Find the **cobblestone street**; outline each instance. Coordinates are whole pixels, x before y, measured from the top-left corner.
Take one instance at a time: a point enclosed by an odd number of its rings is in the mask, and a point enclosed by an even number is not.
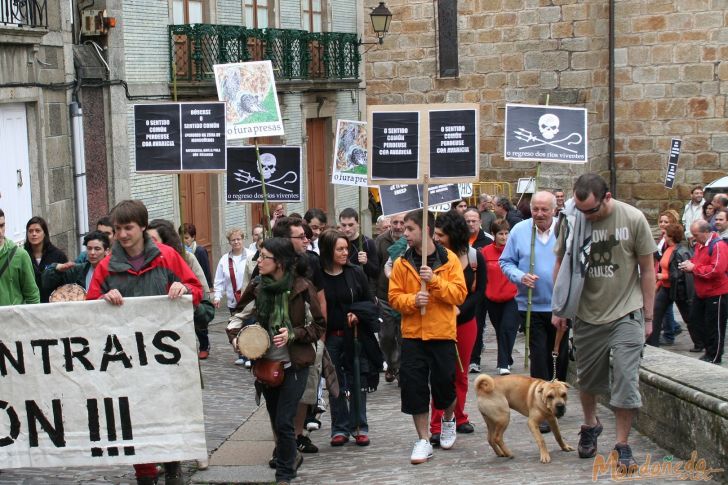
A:
[[[592,483],[592,460],[580,459],[575,452],[567,453],[560,451],[552,435],[544,435],[552,459],[551,464],[540,464],[538,450],[522,416],[514,412],[505,438],[515,457],[506,459],[496,457],[487,443],[484,423],[476,408],[474,392],[470,393],[466,409],[477,431],[471,435],[460,434],[454,449],[447,451],[435,449],[434,458],[426,464],[414,466],[408,462],[415,436],[414,427],[410,418],[400,412],[400,397],[396,385],[385,383],[382,378],[379,390],[367,398],[371,443],[370,447],[358,447],[351,442],[339,449],[329,446],[330,414],[323,413],[323,429],[310,434],[311,440],[321,448],[319,454],[307,454],[296,483],[305,484],[335,483],[344,484],[364,483],[393,484],[483,483],[488,482],[516,484],[549,483]],[[270,483],[274,478],[274,471],[267,467],[273,444],[265,408],[254,405],[253,376],[243,368],[233,364],[234,355],[228,346],[221,317],[211,328],[212,354],[202,365],[205,388],[203,392],[207,445],[211,455],[209,469],[198,472],[196,462],[184,462],[185,476],[190,483]],[[1,484],[116,484],[135,483],[132,466],[109,468],[21,469],[1,471]],[[566,443],[576,447],[582,417],[577,392],[571,389],[566,416],[559,421]],[[632,431],[631,443],[637,462],[643,464],[648,453],[653,464],[670,456],[644,436]],[[599,413],[605,429],[599,440],[600,450],[605,453],[611,450],[615,439],[613,414],[602,407]],[[494,373],[495,347],[490,327],[484,357],[484,372]],[[519,335],[514,353],[515,373],[523,370],[523,336]],[[684,334],[680,336],[674,350],[688,349]],[[663,483],[666,479],[642,480],[640,483]],[[608,475],[601,475],[597,481],[610,481]]]

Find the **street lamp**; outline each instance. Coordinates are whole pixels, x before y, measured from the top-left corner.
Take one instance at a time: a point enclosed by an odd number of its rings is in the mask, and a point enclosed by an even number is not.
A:
[[[379,45],[383,44],[383,38],[388,32],[391,23],[392,15],[391,11],[386,6],[384,2],[379,2],[379,5],[375,8],[373,8],[370,14],[373,30],[377,36]],[[376,44],[377,42],[359,42],[363,45],[368,44]]]

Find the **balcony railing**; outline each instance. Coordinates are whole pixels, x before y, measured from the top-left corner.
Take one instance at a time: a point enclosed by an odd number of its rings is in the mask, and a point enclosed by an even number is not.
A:
[[[331,32],[317,33],[288,29],[251,29],[232,25],[187,24],[169,26],[171,71],[179,81],[214,81],[213,64],[219,64],[263,60],[271,60],[277,80],[344,79],[358,79],[360,58],[357,34]]]
[[[0,26],[33,27],[47,28],[48,24],[48,19],[47,0],[0,0]]]

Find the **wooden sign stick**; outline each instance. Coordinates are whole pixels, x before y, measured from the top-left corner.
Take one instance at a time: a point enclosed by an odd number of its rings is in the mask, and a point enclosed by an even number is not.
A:
[[[259,147],[257,138],[254,138],[255,142],[256,162],[258,171],[261,178],[260,180],[262,189],[263,197],[263,201],[264,215],[267,220],[267,223],[264,227],[265,235],[269,238],[272,232],[272,221],[270,215],[270,210],[267,198],[267,192],[265,180],[263,173],[261,161],[260,156]]]
[[[427,262],[429,233],[428,222],[429,191],[429,175],[425,174],[423,177],[423,211],[422,234],[422,267],[426,266]],[[427,292],[427,285],[425,281],[421,279],[421,292]],[[426,307],[421,307],[420,311],[421,315],[426,315]]]

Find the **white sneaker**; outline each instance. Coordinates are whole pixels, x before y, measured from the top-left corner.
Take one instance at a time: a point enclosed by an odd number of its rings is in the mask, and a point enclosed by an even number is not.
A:
[[[455,443],[456,439],[456,420],[454,416],[453,416],[452,420],[448,421],[443,418],[441,422],[440,447],[443,449],[448,449],[452,448]]]
[[[249,360],[245,360],[244,365],[246,369],[251,369],[252,365],[252,362]]]
[[[424,439],[419,439],[415,444],[411,456],[411,464],[419,464],[424,463],[430,459],[433,455],[433,449],[431,445],[428,440]]]
[[[246,361],[243,357],[239,357],[234,363],[236,365],[244,365]]]
[[[498,368],[498,374],[501,375],[510,375],[511,373],[510,368],[508,367],[504,368]]]
[[[475,363],[471,363],[469,366],[469,373],[480,373],[480,367],[479,365]]]

